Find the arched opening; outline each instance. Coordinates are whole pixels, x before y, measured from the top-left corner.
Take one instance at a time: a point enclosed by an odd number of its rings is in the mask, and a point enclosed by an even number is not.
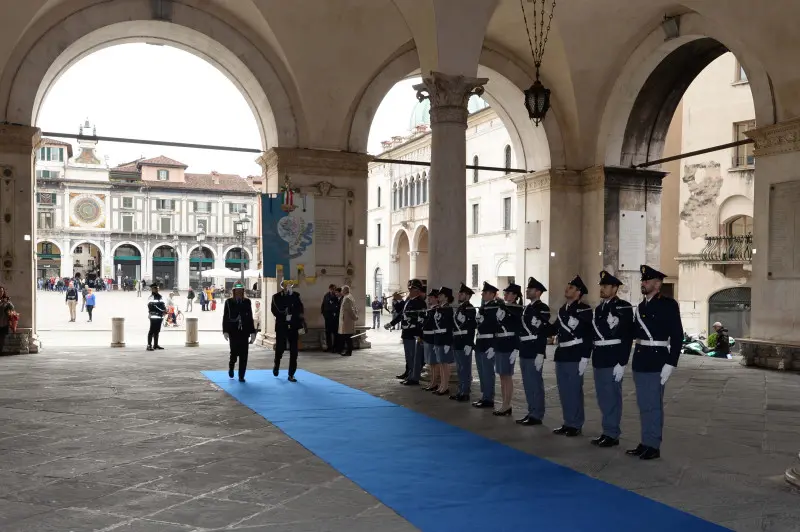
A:
[[[142,280],[142,259],[141,254],[138,248],[131,244],[122,244],[115,249],[113,259],[117,285],[122,289],[126,291],[130,291],[134,289],[133,280]]]
[[[247,270],[249,266],[249,256],[247,252],[240,247],[235,247],[226,252],[225,259],[225,267],[234,271],[239,272],[243,270]]]
[[[504,259],[497,265],[496,272],[496,282],[495,286],[501,290],[516,282],[516,277],[515,266],[511,261]]]
[[[416,272],[415,277],[421,280],[423,284],[427,284],[429,269],[429,231],[425,226],[421,226],[416,233],[415,244],[413,253],[416,261],[415,272]]]
[[[712,332],[712,325],[716,322],[721,322],[733,338],[747,338],[750,334],[751,302],[751,287],[739,287],[723,289],[711,295],[708,300],[709,311],[708,318],[708,331]]]
[[[61,278],[61,266],[62,256],[61,249],[54,243],[47,241],[43,241],[36,244],[36,272],[38,289],[42,290],[45,289],[52,290],[53,284],[51,281]]]
[[[378,298],[382,298],[384,294],[383,276],[380,266],[374,270],[373,279],[374,279],[373,288],[373,297],[377,299]]]
[[[104,281],[102,255],[100,248],[96,245],[92,243],[84,241],[74,246],[72,250],[72,269],[74,277],[84,280],[89,287],[101,290],[107,287]]]
[[[190,278],[189,282],[191,287],[196,289],[206,285],[208,281],[200,273],[207,270],[213,269],[215,258],[212,250],[205,246],[198,246],[191,251],[190,256]]]
[[[175,248],[170,245],[159,245],[153,252],[152,259],[152,275],[150,284],[156,283],[163,288],[170,290],[178,287],[178,254]]]
[[[410,243],[407,235],[404,230],[400,230],[395,238],[396,242],[393,260],[394,259],[397,265],[397,269],[398,289],[404,292],[407,288],[408,282],[411,279],[410,264],[411,259],[410,254]]]

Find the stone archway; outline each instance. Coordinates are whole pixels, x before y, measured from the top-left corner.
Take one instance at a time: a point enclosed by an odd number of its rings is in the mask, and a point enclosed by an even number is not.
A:
[[[404,292],[407,288],[408,282],[411,278],[410,265],[410,250],[411,252],[410,241],[407,232],[401,229],[396,234],[393,240],[392,253],[391,257],[393,270],[390,274],[392,284],[396,281],[399,290]]]
[[[37,280],[43,280],[53,278],[57,278],[62,276],[62,267],[63,253],[60,246],[55,242],[48,240],[42,240],[36,243],[36,276]],[[39,286],[40,289],[44,287]]]
[[[429,232],[427,227],[423,226],[419,226],[415,232],[412,242],[411,261],[411,265],[412,277],[422,280],[424,285],[427,282],[429,273]]]

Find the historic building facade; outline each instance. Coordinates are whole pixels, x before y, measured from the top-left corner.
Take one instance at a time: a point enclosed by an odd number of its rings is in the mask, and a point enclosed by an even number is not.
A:
[[[116,282],[125,277],[163,282],[167,286],[181,289],[200,285],[200,271],[213,268],[244,269],[258,267],[259,193],[253,186],[252,178],[246,179],[236,175],[187,173],[188,165],[163,156],[135,161],[111,168],[98,157],[96,142],[84,140],[78,142],[80,153],[73,159],[71,144],[44,138],[36,156],[36,241],[37,277],[71,277],[79,272],[85,278],[112,278]],[[240,237],[234,234],[233,223],[244,214],[252,220],[250,234],[246,236],[243,249]],[[81,132],[89,135],[91,127],[87,121]],[[198,242],[198,233],[205,235],[201,246]],[[224,280],[214,279],[219,286]]]
[[[509,136],[500,118],[483,99],[473,96],[470,100],[466,135],[467,165],[490,166],[509,169],[505,171],[467,170],[465,178],[467,185],[467,262],[459,275],[468,286],[477,287],[486,281],[503,288],[516,279],[515,243],[517,236],[515,209],[517,188],[510,179],[515,160]],[[369,194],[366,286],[368,295],[375,296],[405,290],[407,281],[412,278],[427,280],[430,255],[436,250],[430,249],[428,235],[430,202],[429,197],[430,168],[418,165],[376,162],[370,165],[368,186]],[[426,99],[415,106],[409,124],[409,133],[384,141],[380,158],[415,161],[430,161],[431,151],[430,116],[430,102]]]

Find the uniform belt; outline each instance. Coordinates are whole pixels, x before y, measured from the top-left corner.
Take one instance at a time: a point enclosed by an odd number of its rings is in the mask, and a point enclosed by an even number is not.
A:
[[[402,330],[403,329],[407,329],[411,327],[410,325],[401,325]]]
[[[527,341],[536,340],[538,337],[538,335],[526,335],[528,336],[524,336],[520,337],[520,341]]]
[[[433,333],[438,334],[442,334],[447,332],[447,329],[437,329],[433,331],[435,332]]]
[[[464,335],[468,334],[469,331],[464,330],[460,330],[458,331],[454,331],[453,334],[456,335]]]
[[[651,347],[669,347],[670,344],[669,341],[648,340],[644,339],[636,339],[639,345]]]
[[[424,329],[423,334],[434,334],[435,331],[431,330],[425,330]]]
[[[611,339],[605,340],[595,340],[594,342],[594,346],[606,346],[617,345],[621,344],[621,339]]]
[[[515,332],[511,331],[507,332],[496,333],[495,336],[496,337],[498,338],[515,336],[516,334]]]
[[[583,339],[582,338],[578,338],[570,341],[564,342],[563,343],[559,342],[558,346],[561,347],[568,347],[581,344],[583,343]]]
[[[475,337],[478,339],[489,339],[494,337],[494,334],[479,334]]]

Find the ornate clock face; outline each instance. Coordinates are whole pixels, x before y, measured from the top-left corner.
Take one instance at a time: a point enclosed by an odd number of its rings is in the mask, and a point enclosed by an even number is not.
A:
[[[86,194],[76,194],[71,197],[71,211],[70,215],[72,227],[88,227],[101,228],[105,226],[104,199],[102,196]]]
[[[76,202],[75,209],[76,217],[81,221],[88,224],[92,224],[97,221],[100,216],[101,212],[99,205],[92,199],[87,198],[83,198]]]

